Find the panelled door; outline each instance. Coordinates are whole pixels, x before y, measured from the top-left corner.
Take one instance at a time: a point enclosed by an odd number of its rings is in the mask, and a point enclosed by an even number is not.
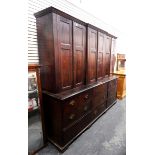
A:
[[[97,31],[88,27],[88,81],[86,82],[91,83],[92,83],[96,81],[97,78],[96,74],[97,76]]]
[[[74,22],[73,23],[73,39],[74,45],[73,43],[74,55],[74,59],[73,57],[74,63],[74,85],[75,87],[80,86],[84,84],[85,76],[85,67],[86,63],[85,62],[86,46],[86,27],[78,23]]]
[[[110,73],[110,61],[111,47],[111,38],[108,36],[106,36],[106,40],[105,49],[105,65],[104,63],[105,71],[105,76],[108,76]]]
[[[58,61],[59,68],[58,72],[59,77],[58,77],[60,81],[59,82],[59,88],[60,90],[64,90],[69,89],[73,87],[73,64],[72,60],[73,62],[72,56],[73,58],[72,47],[72,20],[70,20],[59,15],[57,15],[57,32],[58,36],[57,40],[58,44],[58,51],[57,51],[59,56],[58,57]],[[57,54],[56,52],[55,54]]]
[[[103,33],[99,32],[98,33],[98,52],[97,67],[97,79],[99,80],[103,78],[104,74],[104,67],[103,62],[104,64],[104,58],[105,44],[105,37]]]
[[[116,44],[115,46],[116,42],[114,38],[112,38],[111,50],[111,54],[110,65],[110,73],[113,73],[114,72],[114,68],[116,59],[115,52],[115,48]]]

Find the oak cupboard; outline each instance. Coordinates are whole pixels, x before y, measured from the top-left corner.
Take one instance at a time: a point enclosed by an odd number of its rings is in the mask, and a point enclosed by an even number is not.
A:
[[[45,131],[47,140],[56,146],[60,151],[64,151],[77,137],[89,127],[118,100],[116,98],[117,82],[117,77],[109,75],[114,66],[113,60],[114,50],[112,52],[113,43],[116,39],[116,37],[103,30],[83,21],[80,20],[57,9],[50,7],[35,14],[37,26],[38,49],[41,68],[40,74],[41,74],[43,108],[44,113]]]

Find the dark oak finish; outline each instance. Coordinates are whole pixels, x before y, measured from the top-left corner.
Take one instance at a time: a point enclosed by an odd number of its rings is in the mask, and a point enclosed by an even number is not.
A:
[[[111,49],[111,53],[110,66],[110,73],[113,73],[114,71],[114,69],[116,61],[115,51],[116,41],[113,37],[112,39]]]
[[[74,45],[73,43],[74,53],[74,85],[75,87],[83,85],[85,81],[85,65],[86,67],[85,63],[86,49],[86,27],[76,22],[73,22],[73,33],[74,39],[73,37]]]
[[[109,107],[117,98],[117,80],[116,79],[111,81],[108,83],[108,97],[107,106]]]
[[[58,82],[58,90],[62,91],[68,89],[72,88],[73,86],[72,77],[73,79],[72,58],[73,58],[72,53],[73,55],[72,48],[72,21],[68,19],[58,15],[53,14],[57,17],[55,18],[57,18],[55,26],[57,27],[55,27],[57,34],[57,42],[55,45],[57,46],[57,50],[54,52],[58,54],[58,60],[57,58],[58,64],[57,63],[58,70],[58,74],[57,78]]]
[[[88,39],[87,37],[88,41],[88,76],[87,74],[88,81],[87,79],[88,83],[92,83],[96,81],[97,79],[97,31],[88,27]]]
[[[89,127],[107,110],[116,102],[117,77],[110,76],[110,72],[113,70],[114,62],[114,44],[116,37],[103,30],[100,29],[90,24],[86,23],[63,12],[52,7],[51,7],[35,14],[37,21],[38,47],[41,67],[41,78],[43,89],[43,105],[45,116],[45,127],[48,140],[56,146],[60,151],[64,151],[79,135]]]
[[[104,34],[100,32],[98,32],[98,53],[97,66],[98,64],[97,69],[97,78],[98,80],[103,79],[104,75],[105,77],[104,63],[105,59],[104,61],[105,46],[105,34]]]
[[[108,36],[106,36],[106,40],[105,49],[105,62],[104,66],[105,70],[105,76],[108,76],[110,73],[110,61],[111,47],[111,38]]]
[[[93,95],[94,96],[93,99],[93,108],[95,108],[100,105],[102,104],[106,105],[107,95],[107,83],[105,83],[105,84],[97,86],[98,87],[94,88]]]

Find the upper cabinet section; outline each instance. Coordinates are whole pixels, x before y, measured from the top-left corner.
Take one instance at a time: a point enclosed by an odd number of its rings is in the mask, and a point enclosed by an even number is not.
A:
[[[41,77],[42,89],[49,92],[54,93],[59,93],[72,88],[81,87],[87,84],[92,84],[98,80],[102,80],[105,76],[109,76],[112,67],[109,63],[114,62],[111,56],[111,40],[115,37],[100,29],[73,17],[61,11],[51,7],[40,12],[35,14],[36,18],[37,28],[38,50],[39,54],[39,62],[41,66]]]

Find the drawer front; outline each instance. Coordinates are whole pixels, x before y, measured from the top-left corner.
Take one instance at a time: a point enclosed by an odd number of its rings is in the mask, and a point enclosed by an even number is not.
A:
[[[108,83],[108,98],[110,98],[113,97],[111,98],[116,97],[117,89],[117,79],[113,80]]]
[[[80,96],[79,95],[77,96],[65,101],[63,104],[63,125],[64,127],[72,123],[78,119],[79,118],[78,115],[78,109],[77,111],[79,102],[80,99]]]
[[[117,100],[116,94],[115,96],[113,96],[109,98],[108,97],[107,104],[107,108]]]
[[[93,105],[92,103],[93,108],[94,108],[102,104],[104,104],[107,99],[107,84],[102,84],[104,85],[97,86],[97,87],[93,89]]]
[[[63,141],[64,145],[72,139],[82,130],[90,123],[92,119],[91,118],[91,113],[88,113],[83,119],[70,128],[65,131],[63,131]]]
[[[79,119],[79,118],[88,113],[91,108],[91,91],[88,91],[77,95],[76,96],[71,98],[71,99],[66,100],[63,105],[63,127],[66,127]]]
[[[104,104],[99,106],[95,109],[94,109],[92,113],[92,117],[93,119],[100,115],[102,112],[106,110],[106,103]]]

